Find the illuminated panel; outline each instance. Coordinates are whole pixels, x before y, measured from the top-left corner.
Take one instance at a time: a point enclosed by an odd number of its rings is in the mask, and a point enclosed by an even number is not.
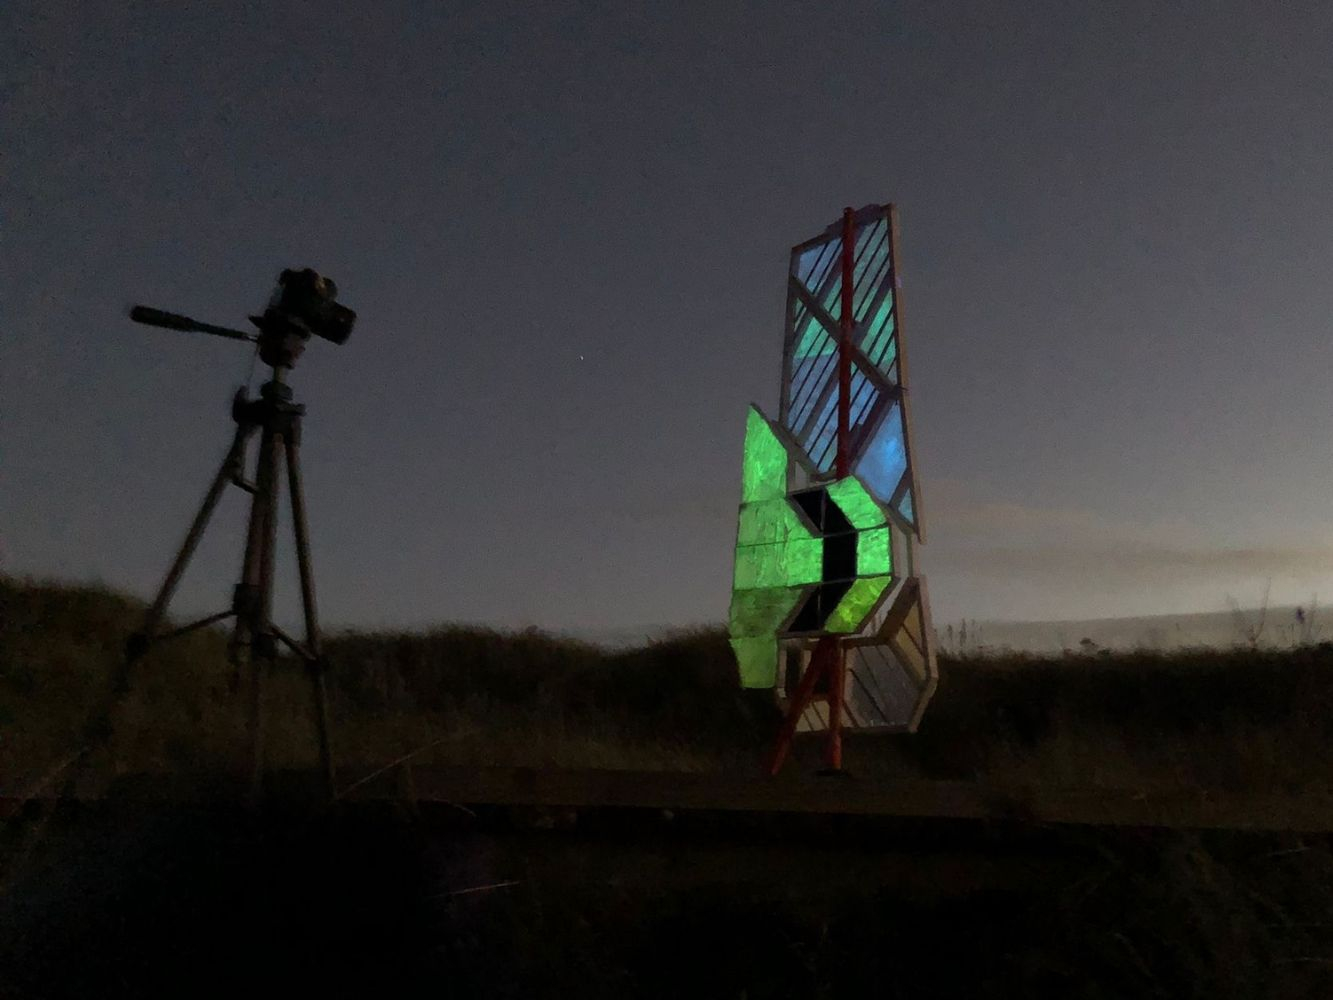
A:
[[[780,554],[754,552],[752,566],[738,567],[737,584],[775,585],[736,592],[736,597],[768,595],[764,613],[734,606],[733,618],[762,619],[780,631],[777,639],[835,635],[847,651],[847,687],[841,694],[850,727],[914,731],[934,690],[937,678],[924,582],[915,576],[901,581],[894,574],[894,533],[905,528],[920,536],[903,371],[898,273],[892,205],[871,205],[852,213],[850,268],[850,382],[846,399],[852,476],[833,481],[838,448],[839,357],[844,273],[843,249],[844,219],[835,220],[821,235],[794,248],[790,260],[780,419],[774,439],[798,458],[809,476],[788,477],[794,521],[776,509],[755,509],[745,533],[755,543],[785,547]],[[743,675],[773,678],[780,645],[767,635],[750,640],[732,632]],[[799,728],[816,731],[829,725],[827,702],[817,697],[801,714]],[[814,552],[822,556],[820,577],[814,578]]]
[[[823,562],[823,539],[815,537],[793,538],[788,541],[753,545],[738,542],[736,553],[734,589],[743,590],[796,586],[820,582]]]
[[[861,529],[876,527],[886,523],[886,517],[880,505],[868,491],[862,482],[852,475],[827,486],[827,492],[854,528]]]
[[[737,657],[742,688],[770,688],[776,685],[778,653],[778,633],[804,594],[803,588],[774,588],[758,590],[738,590],[733,592],[730,613],[730,642]]]
[[[883,504],[890,504],[895,496],[903,476],[907,470],[907,458],[904,435],[904,424],[901,406],[895,403],[875,430],[852,471],[869,489],[875,498]]]
[[[811,289],[817,289],[822,283],[840,257],[841,251],[841,237],[837,236],[799,252],[793,264],[793,273],[802,284]]]
[[[892,582],[892,576],[863,577],[854,581],[841,600],[829,615],[825,623],[825,631],[832,633],[852,633],[860,630]]]
[[[877,635],[851,639],[846,642],[846,686],[843,693],[846,724],[850,727],[886,731],[911,732],[916,729],[937,685],[938,671],[933,650],[929,642],[930,622],[924,582],[917,578],[906,580],[886,613]],[[800,729],[805,732],[827,729],[827,714],[807,712]]]
[[[886,526],[864,530],[857,536],[857,570],[859,575],[880,575],[892,573],[892,541],[889,527]]]
[[[830,227],[825,237],[792,251],[789,286],[788,375],[783,390],[782,422],[820,474],[832,471],[836,458],[838,364],[836,359],[842,296],[841,221]],[[881,410],[882,386],[868,379],[862,365],[872,365],[892,384],[896,384],[895,299],[893,288],[895,271],[888,213],[883,206],[871,206],[854,214],[855,240],[852,269],[854,326],[851,341],[859,350],[853,355],[850,403],[850,427],[853,443],[863,438],[858,431]],[[827,328],[807,303],[805,297],[822,308],[834,325]]]
[[[809,527],[787,497],[788,464],[792,459],[773,427],[755,407],[748,413],[743,464],[742,499],[739,516],[729,631],[744,687],[772,687],[776,682],[778,648],[776,635],[804,600],[812,586],[821,580],[823,568],[823,540]]]
[[[789,458],[786,450],[765,418],[755,407],[751,407],[747,417],[742,479],[742,503],[785,497],[787,470]]]
[[[784,588],[734,590],[731,605],[732,636],[736,637],[777,631],[783,624],[803,592],[803,588]]]
[[[778,656],[778,641],[775,635],[731,637],[729,641],[737,660],[741,681],[741,686],[745,688],[770,688],[775,686]]]
[[[888,262],[889,246],[887,218],[881,215],[871,223],[861,225],[857,234],[857,253],[853,273],[853,314],[858,322],[863,319],[869,305],[882,285]]]
[[[892,289],[886,289],[883,297],[870,322],[863,325],[863,334],[859,341],[859,345],[866,356],[880,371],[892,380],[897,381],[892,366],[896,358],[896,351],[894,311],[894,297]]]

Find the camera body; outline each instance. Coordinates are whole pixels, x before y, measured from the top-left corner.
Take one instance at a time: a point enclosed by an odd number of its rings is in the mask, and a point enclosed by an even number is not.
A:
[[[337,286],[333,280],[324,277],[312,269],[285,269],[280,274],[278,284],[263,315],[251,318],[260,331],[259,344],[261,360],[270,365],[289,367],[302,352],[309,337],[315,335],[339,345],[346,343],[355,322],[356,312],[336,302]]]
[[[337,287],[333,280],[322,276],[312,269],[307,268],[302,270],[286,269],[281,272],[278,286],[268,309],[276,309],[304,326],[311,333],[341,346],[348,339],[356,318],[355,311],[336,303]]]
[[[290,368],[301,354],[308,339],[314,334],[339,346],[347,341],[355,322],[356,312],[336,302],[337,285],[312,269],[283,269],[278,280],[278,284],[263,314],[249,318],[259,332],[257,336],[235,329],[202,322],[189,317],[142,305],[132,306],[129,317],[138,323],[187,332],[200,332],[235,340],[257,341],[261,360],[276,368]]]

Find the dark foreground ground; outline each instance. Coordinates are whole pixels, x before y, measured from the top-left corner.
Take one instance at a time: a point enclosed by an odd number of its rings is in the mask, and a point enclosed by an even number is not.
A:
[[[279,988],[319,996],[910,997],[1333,997],[1333,847],[1329,835],[1111,828],[1111,803],[1185,793],[1195,800],[1324,802],[1333,772],[1333,647],[942,660],[940,691],[915,737],[849,739],[846,758],[861,782],[962,782],[973,788],[1079,789],[1084,825],[988,820],[957,821],[636,810],[462,809],[413,801],[345,804],[340,812],[299,814],[291,797],[264,812],[100,799],[116,775],[244,774],[248,743],[244,687],[225,665],[222,634],[203,632],[149,656],[116,711],[109,745],[90,758],[82,786],[89,800],[63,802],[40,838],[43,778],[58,782],[142,606],[116,593],[0,579],[0,799],[19,810],[0,830],[0,997],[189,995]],[[774,727],[773,704],[736,691],[734,663],[721,633],[696,632],[616,653],[536,634],[448,627],[421,634],[341,634],[329,645],[341,781],[351,784],[410,754],[414,768],[571,768],[750,777]],[[268,682],[270,765],[309,770],[316,758],[301,673],[282,664]],[[818,747],[802,746],[790,767],[813,772]],[[1107,816],[1086,806],[1106,793]]]
[[[698,997],[1321,997],[1333,991],[1333,940],[1329,912],[1333,865],[1328,838],[842,818],[607,811],[463,811],[444,807],[413,816],[390,805],[366,806],[314,819],[178,808],[167,812],[102,803],[63,809],[26,871],[0,900],[0,995],[8,997],[118,997],[280,989],[327,996]]]

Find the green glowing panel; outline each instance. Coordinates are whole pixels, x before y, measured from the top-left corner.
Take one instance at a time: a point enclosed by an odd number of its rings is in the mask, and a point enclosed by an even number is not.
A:
[[[892,544],[889,526],[883,526],[862,531],[857,538],[857,575],[879,575],[892,573]]]
[[[855,476],[850,476],[828,485],[827,491],[829,496],[848,519],[852,526],[858,529],[877,527],[885,524],[887,519],[883,510],[864,485]]]
[[[746,461],[743,491],[746,498],[740,509],[735,563],[734,588],[739,591],[799,586],[820,581],[822,572],[823,542],[804,522],[787,497],[786,486],[788,454],[769,423],[756,409],[751,408],[746,438]]]
[[[765,418],[755,407],[751,407],[747,417],[742,480],[742,502],[778,499],[786,496],[787,472],[789,457],[787,451]]]
[[[730,640],[738,664],[741,684],[742,688],[771,688],[776,685],[778,660],[778,641],[774,635],[734,638]]]
[[[891,584],[893,577],[887,576],[867,577],[855,580],[842,599],[829,615],[825,624],[825,630],[831,633],[852,633],[859,630]]]
[[[782,627],[805,595],[806,587],[790,588],[775,588],[734,591],[730,611],[729,633],[733,638],[773,635]]]
[[[759,501],[743,504],[740,509],[739,517],[738,546],[784,543],[812,538],[812,534],[785,495],[780,499]]]
[[[797,586],[820,581],[822,573],[823,540],[819,538],[793,540],[785,544],[738,546],[736,552],[734,587],[737,591]]]

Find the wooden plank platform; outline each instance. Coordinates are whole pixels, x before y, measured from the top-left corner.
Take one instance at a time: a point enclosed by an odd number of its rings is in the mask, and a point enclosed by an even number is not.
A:
[[[400,799],[465,806],[533,806],[584,809],[620,808],[988,820],[1089,825],[1314,832],[1333,832],[1333,788],[1317,785],[1297,789],[1215,790],[1195,788],[1003,787],[970,781],[914,780],[871,780],[853,777],[784,776],[780,778],[706,773],[611,770],[544,770],[529,768],[399,767],[364,782],[351,770],[341,776],[350,787],[343,797],[352,802]],[[241,790],[234,780],[208,776],[142,774],[119,778],[108,793],[111,797],[155,801],[205,801],[241,798]],[[269,775],[269,793],[278,801],[319,801],[323,790],[314,772],[279,772]]]
[[[1219,792],[1200,789],[1133,790],[1097,788],[1020,787],[1002,788],[969,781],[872,781],[850,777],[795,777],[779,779],[709,774],[618,771],[546,771],[518,768],[415,768],[406,782],[400,777],[397,785],[418,800],[472,804],[623,807],[686,810],[811,813],[927,818],[1010,820],[1044,823],[1308,831],[1333,831],[1333,788]],[[370,795],[386,793],[375,782],[362,786]]]

